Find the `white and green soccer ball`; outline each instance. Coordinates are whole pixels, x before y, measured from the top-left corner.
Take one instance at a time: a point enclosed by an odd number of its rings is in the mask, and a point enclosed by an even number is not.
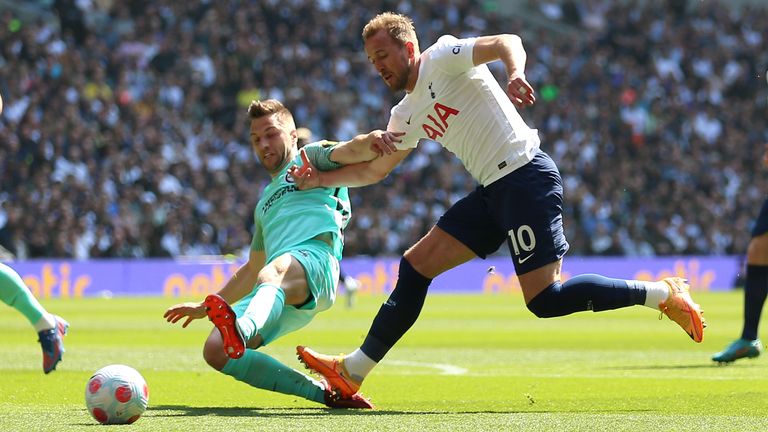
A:
[[[85,394],[86,405],[89,412],[100,424],[129,424],[134,422],[146,411],[149,396],[147,383],[139,372],[128,366],[116,364],[104,367],[95,372],[86,385]]]

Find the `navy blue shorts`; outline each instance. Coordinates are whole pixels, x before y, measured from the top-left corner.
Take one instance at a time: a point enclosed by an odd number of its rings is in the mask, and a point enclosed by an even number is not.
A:
[[[437,226],[456,238],[482,258],[498,250],[506,239],[517,275],[526,273],[558,260],[564,256],[569,247],[563,231],[562,218],[563,189],[561,176],[553,160],[541,150],[532,161],[486,187],[481,186],[454,204],[437,222]]]
[[[763,204],[759,214],[752,231],[752,237],[756,237],[765,233],[768,232],[768,199],[766,199]]]

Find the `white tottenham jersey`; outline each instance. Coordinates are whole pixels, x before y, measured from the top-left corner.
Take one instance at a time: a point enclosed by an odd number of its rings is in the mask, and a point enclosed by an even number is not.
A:
[[[404,149],[416,147],[419,141],[425,139],[436,141],[458,157],[472,176],[483,185],[487,186],[530,161],[536,153],[540,143],[537,130],[531,128],[525,123],[508,97],[486,65],[473,66],[472,54],[476,38],[460,39],[445,34],[421,55],[418,79],[412,92],[408,93],[391,111],[388,130],[406,132],[397,148]]]

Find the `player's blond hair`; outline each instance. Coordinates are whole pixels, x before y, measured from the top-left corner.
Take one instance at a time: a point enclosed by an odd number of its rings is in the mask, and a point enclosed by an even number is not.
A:
[[[295,129],[295,122],[291,112],[279,101],[275,99],[266,99],[268,100],[252,101],[249,106],[248,113],[251,120],[270,115],[276,114],[277,118],[280,123],[293,129]]]
[[[384,12],[371,19],[365,26],[362,32],[363,43],[380,30],[385,30],[395,40],[404,45],[408,42],[412,42],[417,50],[418,48],[418,42],[413,22],[411,18],[405,15],[389,12]]]

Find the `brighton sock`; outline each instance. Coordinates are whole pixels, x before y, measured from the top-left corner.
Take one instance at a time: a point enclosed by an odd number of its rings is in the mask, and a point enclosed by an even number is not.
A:
[[[16,271],[6,265],[0,263],[0,300],[22,313],[35,328],[37,332],[55,327],[55,320],[52,315],[48,314],[43,307],[28,288]]]
[[[256,350],[248,349],[240,359],[229,359],[221,372],[231,376],[254,387],[285,394],[294,395],[317,402],[324,403],[324,388],[323,384],[300,372],[283,364],[277,360]]]

